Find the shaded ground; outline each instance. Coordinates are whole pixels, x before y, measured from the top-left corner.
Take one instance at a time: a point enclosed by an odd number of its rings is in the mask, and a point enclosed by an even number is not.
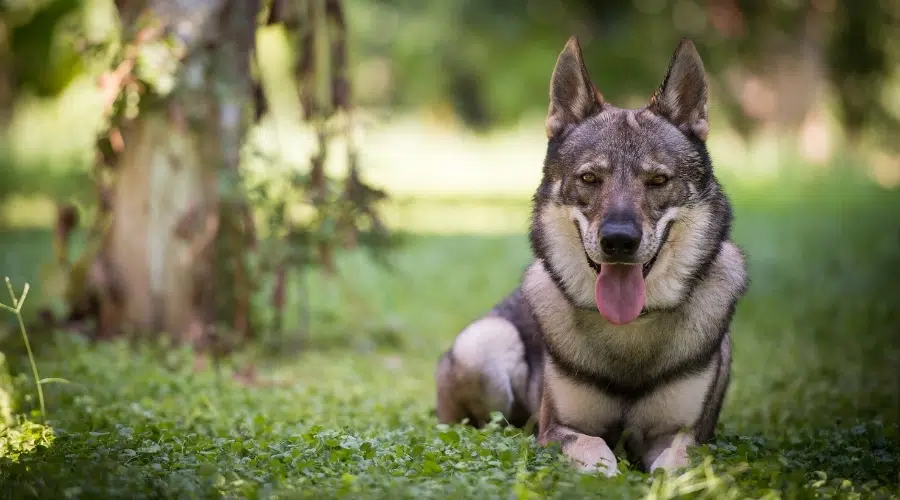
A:
[[[435,425],[433,375],[436,358],[463,325],[490,306],[514,285],[529,258],[525,236],[418,236],[397,257],[393,276],[358,254],[342,259],[343,282],[326,286],[313,276],[310,285],[318,291],[312,304],[312,351],[268,363],[261,375],[279,384],[244,388],[210,370],[194,372],[191,353],[145,347],[135,353],[123,344],[91,345],[72,336],[42,336],[38,362],[43,377],[65,377],[74,384],[46,386],[53,441],[17,456],[9,452],[27,438],[0,435],[0,494],[6,497],[124,497],[301,496],[505,498],[556,497],[670,497],[679,491],[705,491],[719,497],[729,492],[744,497],[880,496],[900,496],[900,376],[898,281],[900,271],[900,195],[835,183],[812,189],[789,188],[738,193],[736,238],[749,255],[752,283],[734,322],[735,361],[732,387],[723,413],[719,438],[696,457],[696,471],[651,485],[649,476],[633,471],[613,480],[571,472],[555,449],[542,450],[516,430],[445,428]],[[18,233],[1,236],[0,272],[35,281],[33,259],[47,235]],[[24,375],[17,379],[20,396],[34,394]],[[717,472],[711,479],[698,474],[711,467]],[[714,457],[710,467],[700,454]]]

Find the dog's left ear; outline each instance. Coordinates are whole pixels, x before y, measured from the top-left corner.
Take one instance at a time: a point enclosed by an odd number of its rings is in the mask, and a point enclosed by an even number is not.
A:
[[[648,109],[656,114],[666,118],[684,132],[695,136],[703,142],[707,139],[709,130],[707,104],[708,88],[705,70],[700,56],[691,40],[683,37],[670,61],[666,75],[662,83],[651,98]]]

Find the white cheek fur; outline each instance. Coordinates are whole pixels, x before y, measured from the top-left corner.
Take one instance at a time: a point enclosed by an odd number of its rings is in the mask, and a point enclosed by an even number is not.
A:
[[[585,215],[579,210],[575,207],[571,207],[570,212],[573,219],[575,220],[579,227],[579,229],[583,238],[585,237],[587,232],[590,225],[589,221]]]
[[[655,230],[655,234],[657,241],[661,239],[665,230],[665,228],[669,223],[677,218],[680,212],[680,207],[673,207],[666,210],[666,211],[656,224]]]

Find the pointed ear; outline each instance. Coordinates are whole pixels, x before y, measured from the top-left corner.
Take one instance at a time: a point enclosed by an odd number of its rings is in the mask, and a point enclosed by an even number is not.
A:
[[[550,103],[546,123],[546,132],[549,139],[558,135],[571,126],[575,125],[600,111],[603,103],[602,98],[596,90],[591,80],[583,61],[580,45],[576,37],[572,35],[558,58],[551,78],[550,93]]]
[[[707,139],[709,130],[707,104],[708,94],[708,86],[703,63],[692,41],[683,37],[670,61],[666,75],[661,85],[653,95],[648,106],[649,110],[667,119],[686,133],[694,135],[702,141]]]

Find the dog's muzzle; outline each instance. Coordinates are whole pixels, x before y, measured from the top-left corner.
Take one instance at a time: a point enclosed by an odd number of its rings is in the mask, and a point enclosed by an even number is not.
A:
[[[646,278],[649,274],[657,260],[660,253],[663,247],[667,242],[672,227],[675,221],[673,220],[667,224],[665,228],[659,244],[653,256],[647,262],[643,264],[643,276]],[[602,265],[594,261],[585,250],[585,257],[589,265],[595,272],[599,273]],[[577,223],[575,223],[576,231],[582,244],[584,248],[584,241]]]

